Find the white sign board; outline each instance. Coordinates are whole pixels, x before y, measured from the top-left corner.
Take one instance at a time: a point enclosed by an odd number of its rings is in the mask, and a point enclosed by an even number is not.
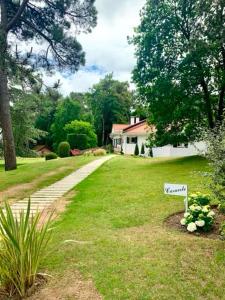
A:
[[[164,193],[170,195],[184,196],[187,197],[188,189],[187,185],[183,184],[173,184],[165,183],[164,186]]]
[[[188,189],[187,185],[183,184],[173,184],[165,183],[164,186],[164,193],[170,195],[184,196],[185,198],[184,200],[185,208],[186,213],[188,210]]]

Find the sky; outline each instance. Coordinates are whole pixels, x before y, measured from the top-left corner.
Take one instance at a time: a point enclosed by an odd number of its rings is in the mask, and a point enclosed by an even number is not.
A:
[[[139,14],[142,7],[144,6],[145,0],[96,0],[96,5],[98,12],[98,23],[91,33],[87,34],[82,34],[77,37],[79,42],[81,43],[86,54],[86,65],[80,69],[77,73],[69,76],[63,77],[63,75],[57,72],[52,77],[44,76],[44,80],[46,84],[51,85],[58,79],[60,80],[61,84],[60,90],[64,95],[68,95],[71,91],[80,92],[85,92],[90,88],[108,73],[113,73],[115,79],[131,82],[131,72],[135,64],[134,50],[133,46],[128,44],[127,37],[133,35],[133,28],[139,24],[140,20]],[[130,87],[134,88],[132,82]]]

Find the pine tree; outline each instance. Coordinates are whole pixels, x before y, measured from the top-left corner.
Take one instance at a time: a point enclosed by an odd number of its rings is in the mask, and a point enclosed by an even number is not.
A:
[[[139,148],[137,143],[135,147],[134,155],[137,156],[139,155]]]

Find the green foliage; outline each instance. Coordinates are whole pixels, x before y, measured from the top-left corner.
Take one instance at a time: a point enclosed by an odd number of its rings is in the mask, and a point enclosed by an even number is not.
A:
[[[97,137],[94,131],[93,127],[90,123],[82,121],[75,120],[70,123],[66,124],[64,128],[65,133],[68,134],[85,135],[87,140],[86,147],[84,148],[91,148],[96,147],[97,143]],[[80,146],[78,139],[75,144]],[[83,143],[85,138],[83,136]],[[82,147],[86,146],[83,144]]]
[[[30,149],[31,145],[35,144],[37,140],[46,135],[47,133],[35,127],[35,122],[38,112],[38,102],[36,98],[33,94],[25,93],[14,89],[14,101],[13,105],[11,109],[13,128],[14,139],[16,151],[17,156],[26,157],[35,157],[36,153]]]
[[[112,154],[110,153],[114,153],[114,149],[112,144],[111,143],[107,145],[106,148],[107,153]]]
[[[143,143],[142,142],[141,150],[141,154],[144,155],[145,153],[145,147]]]
[[[131,41],[136,47],[137,64],[133,72],[133,78],[137,86],[140,95],[149,110],[149,121],[157,126],[156,139],[157,145],[173,144],[179,142],[186,142],[199,137],[198,125],[205,127],[214,127],[217,120],[221,120],[223,116],[225,84],[225,57],[224,34],[225,1],[197,0],[154,1],[147,0],[141,14],[141,21]]]
[[[189,207],[188,211],[184,214],[184,218],[180,221],[182,226],[187,226],[187,230],[190,232],[201,231],[207,232],[211,230],[214,223],[214,218],[215,214],[212,209],[211,211],[209,205],[200,205],[195,203],[190,206]]]
[[[75,149],[84,150],[88,148],[88,142],[87,135],[85,134],[76,134],[72,133],[74,134],[68,134],[67,137],[67,141],[69,142],[71,149]]]
[[[51,127],[52,137],[52,138],[54,142],[54,147],[55,149],[57,144],[66,139],[68,131],[67,133],[64,128],[66,124],[67,124],[74,120],[79,119],[80,119],[81,116],[80,111],[81,113],[81,108],[80,103],[69,98],[65,98],[58,103],[54,117],[54,121]]]
[[[96,156],[102,156],[106,155],[106,151],[103,149],[98,149],[94,151],[93,150],[93,155]]]
[[[219,206],[219,211],[224,214],[225,214],[225,201],[224,201],[220,203]]]
[[[222,240],[225,240],[225,222],[223,222],[220,227],[220,236]]]
[[[45,155],[45,159],[46,161],[49,160],[57,159],[58,157],[56,153],[52,152],[50,153],[49,153]]]
[[[0,282],[10,296],[16,294],[23,298],[26,294],[29,288],[33,286],[35,282],[41,261],[46,252],[46,247],[49,241],[50,236],[49,231],[49,219],[46,224],[40,227],[39,221],[40,221],[41,214],[37,213],[33,216],[31,215],[30,206],[30,201],[29,199],[27,210],[26,212],[20,212],[18,219],[13,216],[12,211],[8,203],[5,204],[5,211],[0,207],[0,242],[1,240],[0,249]]]
[[[70,146],[68,142],[61,142],[58,146],[58,153],[59,157],[63,158],[65,157],[69,157],[70,155]]]
[[[139,155],[139,148],[137,143],[135,146],[134,155],[137,156]]]
[[[222,123],[217,125],[213,130],[209,130],[201,136],[207,143],[207,148],[206,157],[210,164],[210,171],[208,174],[210,179],[210,183],[209,187],[214,195],[216,199],[218,199],[221,203],[225,201],[225,121]]]
[[[132,94],[129,90],[129,86],[127,82],[121,82],[113,79],[112,74],[109,74],[97,84],[93,86],[92,90],[89,94],[89,101],[93,112],[95,129],[98,137],[98,145],[106,145],[109,141],[109,135],[111,132],[113,123],[128,123],[129,121],[130,111],[132,98]]]
[[[191,205],[196,204],[202,206],[209,205],[211,200],[211,199],[210,195],[206,194],[203,194],[199,192],[195,192],[197,193],[190,194],[188,198],[188,204]]]

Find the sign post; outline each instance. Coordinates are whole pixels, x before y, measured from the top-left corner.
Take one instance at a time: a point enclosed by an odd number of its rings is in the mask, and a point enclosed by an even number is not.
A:
[[[164,186],[164,193],[168,195],[172,195],[183,196],[185,197],[184,201],[185,207],[185,212],[187,212],[188,208],[188,189],[187,185],[183,184],[175,184],[165,183]]]

